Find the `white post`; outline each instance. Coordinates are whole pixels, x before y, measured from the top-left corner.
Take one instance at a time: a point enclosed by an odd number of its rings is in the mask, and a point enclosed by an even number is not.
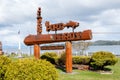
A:
[[[21,46],[20,39],[20,34],[18,34],[18,41],[19,43],[18,50],[21,50]]]
[[[21,52],[21,48],[20,35],[20,29],[18,32],[18,57],[22,57]]]

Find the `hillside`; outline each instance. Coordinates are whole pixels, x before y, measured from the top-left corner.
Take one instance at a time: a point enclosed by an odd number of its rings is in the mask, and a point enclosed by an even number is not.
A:
[[[103,40],[99,40],[94,42],[93,41],[93,45],[120,45],[120,41],[111,41]]]

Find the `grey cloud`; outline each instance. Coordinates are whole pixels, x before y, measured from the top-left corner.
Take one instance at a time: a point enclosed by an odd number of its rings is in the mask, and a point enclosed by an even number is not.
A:
[[[95,19],[90,18],[90,16],[99,14],[100,13],[103,11],[113,8],[119,8],[119,4],[120,2],[119,0],[113,1],[115,0],[105,0],[107,1],[101,0],[92,0],[94,1],[84,0],[85,1],[81,0],[55,0],[49,1],[51,0],[42,1],[36,0],[38,1],[30,0],[31,1],[25,0],[27,1],[21,0],[22,1],[12,0],[10,1],[6,0],[6,1],[2,0],[4,4],[2,7],[3,10],[5,15],[4,19],[5,19],[3,23],[2,21],[2,24],[6,24],[6,22],[9,24],[21,24],[27,21],[35,20],[37,7],[39,6],[42,7],[42,15],[46,20],[50,20],[58,18],[60,18],[60,19],[64,17],[67,19],[74,19],[82,21],[91,21]]]
[[[101,22],[100,23],[104,25],[104,24],[108,24],[106,23],[108,22],[106,18],[105,20],[103,19],[97,18],[97,19],[95,18],[90,17],[92,16],[98,16],[102,13],[107,10],[114,9],[118,9],[120,8],[119,4],[120,2],[119,0],[113,1],[115,0],[105,0],[107,1],[101,0],[96,0],[98,1],[94,0],[92,1],[84,0],[87,2],[85,3],[84,1],[78,0],[64,0],[66,1],[60,0],[61,1],[57,0],[59,1],[53,0],[52,2],[48,0],[44,2],[46,3],[45,4],[42,9],[43,10],[42,15],[44,17],[44,21],[47,20],[48,20],[54,23],[56,22],[67,21],[73,19],[71,20],[84,21],[88,23],[94,22],[98,20],[100,21],[101,19]],[[110,23],[113,24],[115,23]],[[90,2],[92,3],[89,3]]]
[[[97,21],[101,22],[102,25],[120,25],[120,21],[119,23],[120,19],[120,9],[109,9],[111,10],[107,10],[97,15],[91,16],[91,18]]]
[[[34,20],[35,14],[36,14],[34,10],[36,10],[33,8],[35,8],[33,4],[35,3],[32,3],[28,1],[29,2],[23,1],[16,2],[15,0],[8,1],[10,0],[5,0],[0,3],[4,5],[0,5],[0,9],[1,9],[3,14],[2,17],[3,15],[2,19],[3,18],[1,23],[0,21],[0,24],[4,24],[2,25],[7,24],[21,24],[27,21],[31,21]]]
[[[116,22],[120,19],[119,18],[120,15],[116,16],[117,15],[112,15],[113,12],[110,12],[111,8],[113,10],[115,10],[114,14],[118,14],[119,12],[116,11],[116,9],[119,10],[120,8],[120,0],[81,0],[1,0],[0,5],[0,29],[9,29],[12,31],[14,31],[14,33],[15,34],[11,33],[8,35],[13,35],[17,34],[17,33],[20,28],[21,32],[21,37],[23,41],[24,37],[28,35],[29,34],[36,34],[36,12],[38,7],[40,7],[42,8],[42,12],[43,22],[42,20],[43,28],[43,33],[47,33],[45,31],[45,26],[44,24],[46,20],[50,21],[52,23],[63,22],[67,22],[70,20],[72,20],[77,21],[81,23],[79,28],[75,31],[81,31],[89,28],[90,29],[98,31],[99,29],[107,31],[112,31],[113,26],[117,28],[113,30],[120,30],[119,27],[120,22]],[[111,16],[107,16],[107,14],[103,14],[108,11],[108,13],[111,13]],[[98,38],[100,39],[103,36],[97,37],[96,36],[98,35],[95,35],[95,39]],[[1,35],[3,38],[5,37]],[[113,21],[114,19],[114,23]],[[106,16],[108,17],[105,17]],[[110,19],[112,20],[109,20]],[[118,24],[115,24],[116,23]],[[109,24],[111,25],[108,25]]]

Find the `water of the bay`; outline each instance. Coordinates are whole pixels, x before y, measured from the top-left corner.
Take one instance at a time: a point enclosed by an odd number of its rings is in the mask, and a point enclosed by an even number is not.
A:
[[[106,51],[111,52],[116,55],[120,55],[120,45],[102,45],[100,46],[89,46],[87,50],[85,51],[86,55],[87,53],[88,55],[98,51]],[[80,49],[78,50],[77,50],[73,48],[73,54],[80,54],[80,50],[81,51]]]
[[[120,55],[120,45],[111,45],[107,46],[109,45],[105,45],[103,46],[89,46],[87,50],[84,52],[89,53],[91,53],[99,51],[107,51],[111,52],[116,55]],[[31,54],[29,53],[33,54],[33,45],[30,49],[30,47],[27,47],[21,48],[21,52],[27,54]],[[15,53],[19,50],[16,48],[4,48],[4,50],[3,48],[4,52],[11,53],[11,52],[15,52]],[[76,54],[74,53],[78,53],[81,51],[79,50],[75,50],[73,47],[73,53]],[[45,50],[43,51],[41,49],[42,54],[44,52],[47,52]],[[56,52],[60,50],[55,50],[55,52]],[[54,50],[49,50],[52,51]],[[47,51],[48,51],[48,50],[47,49]]]
[[[88,50],[86,51],[90,52],[103,51],[107,51],[111,52],[115,54],[119,54],[120,56],[120,45],[111,45],[107,46],[90,46]]]

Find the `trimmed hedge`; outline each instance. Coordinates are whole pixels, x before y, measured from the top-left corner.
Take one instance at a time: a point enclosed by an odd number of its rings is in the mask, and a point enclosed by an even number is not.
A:
[[[117,57],[116,59],[115,54],[114,56],[111,52],[99,51],[100,52],[95,52],[92,56],[91,58],[90,65],[91,66],[95,69],[101,69],[99,70],[104,69],[104,66],[111,65],[115,65],[117,62]]]
[[[89,64],[91,57],[85,56],[72,56],[72,63],[75,64],[82,64],[86,65]],[[63,52],[60,57],[58,61],[58,64],[63,65],[65,65],[66,57],[66,56],[65,52]]]
[[[3,79],[8,80],[58,80],[58,73],[55,68],[52,64],[44,60],[27,59],[21,59],[15,62],[13,62],[10,64],[9,65],[7,68],[6,75],[5,73],[5,78]]]
[[[66,59],[66,55],[64,51],[59,57],[58,57],[56,53],[51,52],[48,52],[44,53],[41,57],[41,59],[45,59],[53,64],[60,65],[65,65]],[[75,64],[81,64],[85,65],[89,64],[90,60],[90,57],[86,56],[72,56],[72,63]]]
[[[72,59],[72,63],[75,64],[82,64],[86,65],[89,64],[90,60],[90,57],[86,56],[73,56]]]
[[[54,52],[45,52],[41,57],[41,59],[45,59],[51,63],[54,64],[56,64],[57,58],[57,54]]]
[[[11,60],[8,58],[4,56],[0,56],[0,80],[3,80],[4,78],[5,72],[6,74],[7,65],[11,63]]]

